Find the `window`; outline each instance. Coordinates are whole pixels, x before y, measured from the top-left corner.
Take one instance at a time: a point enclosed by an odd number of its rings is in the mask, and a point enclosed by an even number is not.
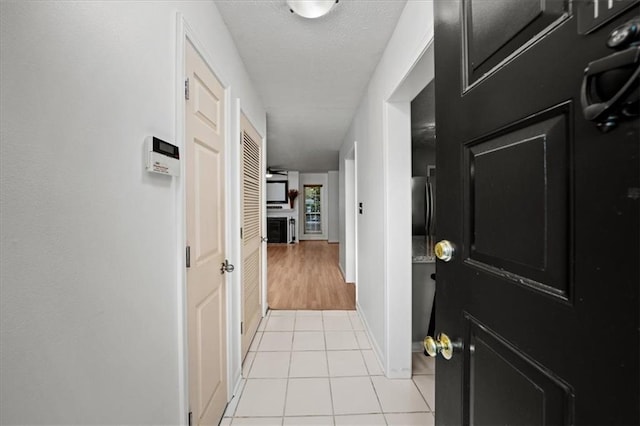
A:
[[[322,234],[321,199],[321,193],[322,185],[304,185],[304,204],[305,208],[304,229],[304,234]]]

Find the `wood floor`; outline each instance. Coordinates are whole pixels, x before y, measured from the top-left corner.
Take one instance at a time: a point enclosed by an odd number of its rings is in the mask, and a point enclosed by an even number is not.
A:
[[[355,310],[355,284],[346,284],[338,267],[338,244],[330,244],[325,241],[302,241],[298,244],[268,244],[268,304],[271,309],[284,310],[300,309],[305,310]]]

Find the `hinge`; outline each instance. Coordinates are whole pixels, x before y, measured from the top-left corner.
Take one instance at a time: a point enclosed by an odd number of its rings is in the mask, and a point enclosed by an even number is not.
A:
[[[190,268],[190,246],[186,246],[186,268]]]
[[[188,414],[188,426],[192,426],[192,414],[193,414],[191,410]]]
[[[188,76],[185,81],[185,99],[188,100],[190,99],[189,80]]]
[[[241,334],[245,333],[244,332],[243,326],[243,322],[241,322]]]
[[[240,231],[240,237],[242,240],[243,236],[243,229],[241,226]]]

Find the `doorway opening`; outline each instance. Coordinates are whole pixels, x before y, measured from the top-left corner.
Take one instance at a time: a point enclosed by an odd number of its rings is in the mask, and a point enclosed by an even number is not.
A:
[[[322,185],[304,185],[304,234],[323,234],[322,205]]]
[[[423,338],[431,334],[435,326],[435,284],[436,279],[434,245],[436,230],[435,202],[436,198],[436,136],[435,113],[435,80],[432,80],[411,102],[411,147],[412,229],[412,336],[412,352],[419,353],[423,351]]]
[[[268,234],[267,257],[267,304],[271,310],[353,310],[355,306],[353,286],[347,285],[339,266],[339,244],[332,244],[337,241],[338,181],[338,172],[316,173],[302,173],[298,171],[278,169],[280,173],[269,178],[267,182],[287,182],[287,190],[281,198],[273,196],[267,206],[267,230]]]

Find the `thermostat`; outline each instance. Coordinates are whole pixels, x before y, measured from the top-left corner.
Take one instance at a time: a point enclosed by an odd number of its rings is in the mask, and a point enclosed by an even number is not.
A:
[[[146,168],[147,171],[172,176],[179,176],[180,174],[179,148],[174,145],[155,137],[150,136],[146,138],[147,152],[148,152]]]

